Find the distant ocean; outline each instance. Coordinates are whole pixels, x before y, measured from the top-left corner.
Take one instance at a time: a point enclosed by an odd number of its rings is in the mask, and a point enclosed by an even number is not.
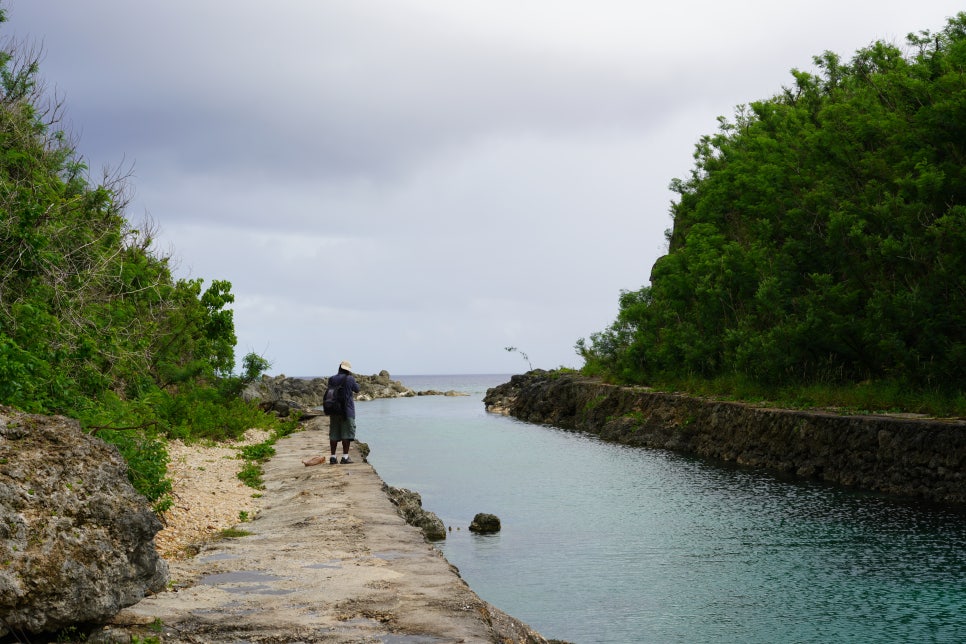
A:
[[[406,386],[416,391],[436,390],[441,391],[457,391],[473,395],[479,394],[482,398],[487,389],[509,381],[511,374],[465,374],[463,375],[413,375],[391,376],[392,380],[397,380]]]

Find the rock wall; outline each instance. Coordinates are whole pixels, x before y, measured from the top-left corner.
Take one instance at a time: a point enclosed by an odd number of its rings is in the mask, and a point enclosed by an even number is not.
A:
[[[246,400],[256,400],[264,402],[282,402],[294,408],[302,409],[321,406],[328,378],[306,378],[288,377],[284,375],[274,376],[265,375],[260,379],[248,385],[241,395]],[[384,398],[411,397],[418,394],[398,381],[392,380],[390,374],[384,370],[378,374],[366,376],[353,374],[360,387],[360,391],[356,396],[356,401],[363,401]]]
[[[127,465],[114,447],[83,433],[77,422],[68,418],[28,415],[0,406],[0,610],[0,637],[11,634],[20,642],[24,636],[52,632],[73,624],[100,623],[114,616],[122,608],[138,603],[146,594],[163,590],[168,580],[168,567],[156,552],[153,537],[162,527],[143,496],[137,493],[127,478]]]
[[[293,410],[308,412],[321,405],[329,378],[304,378],[288,377],[284,375],[272,376],[265,375],[259,380],[249,384],[242,392],[242,398],[249,401],[258,401],[264,410],[276,412],[279,416],[286,416]],[[398,398],[430,395],[453,396],[462,396],[467,394],[454,391],[415,391],[392,379],[389,373],[384,370],[377,374],[368,376],[353,374],[360,387],[360,392],[355,396],[355,401],[368,401],[383,398]]]
[[[509,382],[488,391],[484,403],[489,411],[508,414],[525,421],[596,434],[604,439],[641,447],[660,448],[743,465],[768,468],[786,474],[817,479],[854,488],[904,496],[942,504],[966,507],[966,422],[876,415],[848,415],[762,408],[740,403],[705,400],[676,394],[653,392],[641,387],[618,387],[570,374],[550,373],[539,370],[512,377]]]

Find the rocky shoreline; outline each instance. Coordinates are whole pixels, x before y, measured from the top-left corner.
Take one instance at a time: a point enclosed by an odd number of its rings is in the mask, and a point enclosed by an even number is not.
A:
[[[313,413],[312,409],[321,405],[328,379],[324,377],[290,377],[282,374],[274,376],[264,375],[259,379],[249,384],[242,392],[241,396],[244,400],[258,402],[264,410],[274,412],[284,417],[296,411],[304,415]],[[368,401],[387,398],[403,398],[429,395],[456,396],[467,395],[456,391],[417,391],[407,387],[397,380],[393,380],[388,372],[384,370],[377,374],[371,375],[353,374],[360,387],[360,391],[355,397],[355,401]]]
[[[0,635],[19,641],[48,641],[127,642],[135,641],[196,642],[272,641],[277,642],[448,641],[547,643],[536,631],[480,599],[446,560],[404,516],[420,504],[418,494],[388,488],[354,443],[352,464],[306,467],[302,462],[327,447],[327,418],[321,415],[302,425],[304,429],[276,443],[276,455],[265,464],[264,490],[256,494],[236,479],[241,465],[236,444],[212,446],[178,444],[173,451],[176,505],[161,524],[126,479],[126,467],[115,448],[85,434],[71,419],[25,414],[0,406],[0,551],[6,563],[0,570]],[[56,453],[70,453],[71,459],[50,458]]]
[[[936,419],[890,415],[842,415],[828,412],[773,409],[733,402],[701,399],[678,394],[656,392],[643,387],[620,387],[574,374],[534,370],[488,391],[483,403],[490,412],[507,414],[525,421],[595,434],[606,440],[643,447],[658,448],[746,466],[765,468],[786,475],[819,480],[851,488],[897,496],[966,510],[966,422],[961,419]]]

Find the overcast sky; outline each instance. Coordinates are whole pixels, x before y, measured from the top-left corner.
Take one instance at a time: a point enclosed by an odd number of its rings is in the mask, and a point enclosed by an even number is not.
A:
[[[732,116],[737,105],[773,96],[792,83],[790,69],[813,70],[812,57],[828,49],[846,58],[878,39],[902,45],[910,31],[938,31],[961,6],[934,0],[677,0],[671,3],[636,0],[189,0],[6,0],[5,35],[43,48],[42,77],[66,104],[67,121],[96,179],[105,167],[132,171],[128,219],[138,224],[148,215],[160,228],[159,250],[177,257],[177,276],[231,281],[239,359],[251,350],[272,361],[271,374],[328,375],[346,358],[360,374],[522,373],[529,365],[508,346],[525,351],[534,367],[581,366],[573,344],[613,322],[620,291],[646,285],[654,261],[666,251],[671,179],[689,174],[696,140],[717,130],[717,116]]]

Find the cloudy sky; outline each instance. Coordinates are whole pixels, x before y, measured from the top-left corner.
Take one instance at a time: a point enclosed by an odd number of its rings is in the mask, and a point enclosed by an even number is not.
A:
[[[529,366],[509,345],[526,352],[533,367],[581,366],[572,346],[614,320],[620,291],[646,285],[653,262],[665,251],[671,179],[688,175],[695,142],[743,103],[772,96],[791,83],[790,69],[812,70],[811,57],[829,49],[845,57],[879,39],[902,45],[910,31],[939,30],[961,6],[935,0],[680,0],[662,3],[639,0],[170,0],[6,0],[5,36],[43,48],[42,77],[66,106],[68,124],[96,179],[105,167],[131,172],[128,218],[137,224],[149,216],[160,229],[159,251],[176,256],[179,276],[229,280],[233,286],[238,358],[252,350],[273,362],[271,374],[328,375],[345,357],[363,374],[516,373]]]

